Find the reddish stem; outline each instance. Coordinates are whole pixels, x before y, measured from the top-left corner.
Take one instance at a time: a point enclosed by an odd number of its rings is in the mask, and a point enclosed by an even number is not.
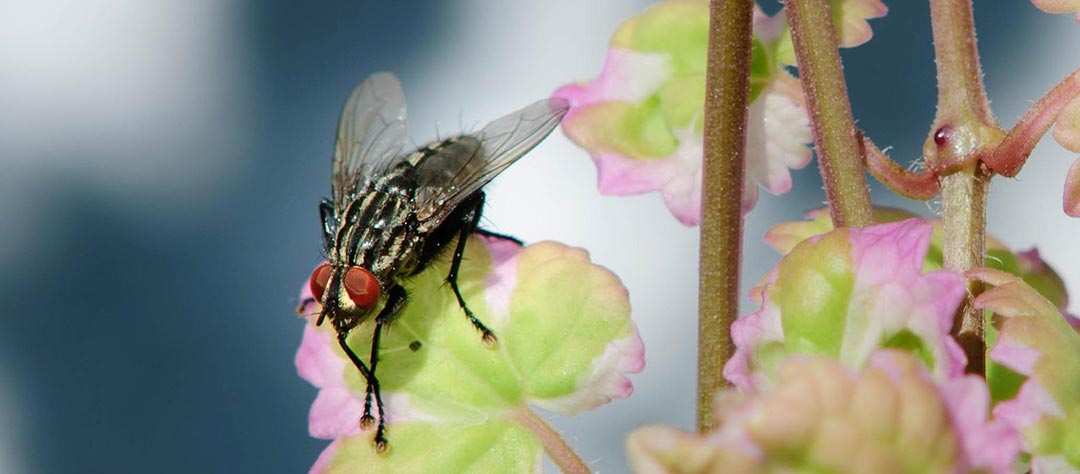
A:
[[[800,79],[804,89],[817,153],[832,220],[838,226],[859,227],[871,224],[873,220],[869,193],[863,169],[860,147],[853,119],[828,0],[790,0],[785,6],[792,31],[792,38],[796,54]]]
[[[1005,137],[982,161],[993,171],[1004,176],[1011,177],[1017,174],[1036,145],[1057,119],[1063,109],[1074,99],[1080,95],[1080,68],[1061,81],[1043,97],[1031,107]]]
[[[918,200],[929,200],[940,193],[938,178],[933,172],[926,170],[919,172],[913,172],[900,166],[891,159],[868,138],[861,133],[859,135],[866,167],[873,176],[893,191],[907,198]]]

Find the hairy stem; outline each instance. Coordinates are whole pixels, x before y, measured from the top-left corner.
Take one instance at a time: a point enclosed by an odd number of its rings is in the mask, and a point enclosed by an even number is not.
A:
[[[704,432],[712,428],[714,423],[712,408],[716,394],[723,386],[722,365],[735,352],[729,329],[738,315],[739,290],[743,221],[741,205],[744,184],[745,148],[749,94],[749,80],[754,0],[712,0],[710,6],[710,22],[704,119],[703,210],[700,244],[700,254],[697,420],[697,430]]]
[[[943,212],[944,262],[946,268],[963,271],[984,266],[985,245],[986,201],[990,176],[981,165],[975,164],[968,168],[944,177],[941,182]],[[985,374],[985,337],[983,312],[972,305],[973,299],[984,290],[982,283],[968,278],[966,297],[956,316],[952,330],[953,335],[964,350],[968,360],[966,373]]]
[[[911,199],[927,200],[932,198],[940,193],[940,187],[936,176],[929,170],[914,172],[900,166],[889,157],[868,138],[860,132],[860,137],[865,164],[868,171],[883,184],[898,194]]]
[[[792,33],[800,77],[807,100],[814,138],[831,217],[836,226],[860,227],[872,223],[871,202],[862,163],[859,141],[853,119],[828,0],[790,0],[785,5]]]
[[[978,54],[971,0],[931,0],[930,5],[937,71],[938,88],[939,92],[937,121],[947,117],[950,122],[963,121],[977,121],[984,124],[996,124],[982,81],[982,75]]]
[[[988,157],[984,157],[983,162],[995,172],[1004,176],[1013,177],[1019,172],[1031,152],[1068,104],[1080,95],[1080,70],[1076,70],[1059,83],[1042,98],[1031,107]]]
[[[507,418],[535,434],[541,441],[548,455],[563,473],[572,474],[586,474],[592,472],[589,467],[557,432],[533,411],[527,407],[523,406],[508,412]]]
[[[939,97],[935,122],[924,148],[931,169],[945,170],[940,180],[943,200],[944,264],[946,268],[961,272],[984,265],[985,253],[986,201],[989,173],[978,160],[980,153],[1000,137],[1000,129],[990,109],[983,84],[977,49],[971,0],[930,0],[932,27],[936,59]],[[984,374],[985,364],[984,315],[973,307],[974,298],[982,291],[982,284],[969,282],[967,295],[957,313],[952,332],[962,347],[968,359],[967,373]]]

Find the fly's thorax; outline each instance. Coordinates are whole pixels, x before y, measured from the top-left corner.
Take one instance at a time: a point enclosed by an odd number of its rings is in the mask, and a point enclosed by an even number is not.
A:
[[[339,231],[335,244],[338,260],[346,265],[362,267],[369,271],[384,285],[391,284],[399,277],[409,273],[416,266],[421,240],[410,191],[383,184],[349,204],[343,219],[345,225]],[[393,176],[386,176],[388,181]]]

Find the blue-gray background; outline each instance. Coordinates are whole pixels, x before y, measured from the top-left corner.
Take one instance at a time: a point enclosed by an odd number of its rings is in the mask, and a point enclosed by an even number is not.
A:
[[[328,189],[328,160],[339,106],[354,84],[376,70],[394,70],[404,82],[415,140],[479,124],[545,95],[562,83],[596,76],[601,66],[606,42],[617,24],[649,2],[612,0],[524,2],[494,0],[382,2],[54,0],[0,2],[0,472],[305,472],[326,442],[307,437],[306,413],[316,391],[296,376],[292,361],[303,323],[292,314],[297,289],[320,256],[315,203]],[[693,424],[697,230],[676,224],[655,195],[627,198],[601,197],[595,190],[595,171],[586,154],[558,134],[492,184],[487,216],[492,227],[532,241],[554,239],[589,249],[595,261],[614,269],[628,287],[647,349],[648,365],[635,379],[635,396],[572,419],[550,416],[598,471],[624,472],[622,436],[640,423]],[[875,37],[868,45],[843,53],[858,124],[904,163],[917,157],[934,111],[935,85],[927,6],[922,2],[892,2],[890,16],[873,22]],[[1007,124],[1079,62],[1080,26],[1067,17],[1041,14],[1025,0],[975,2],[986,80],[998,117]],[[991,231],[1018,248],[1037,243],[1077,291],[1080,261],[1068,236],[1080,229],[1060,212],[1061,187],[1071,155],[1045,142],[1018,180],[996,180],[991,209]],[[794,193],[781,199],[765,195],[747,221],[745,285],[756,281],[776,259],[759,238],[776,221],[793,218],[824,200],[814,167],[796,173]],[[935,206],[894,198],[874,184],[877,201],[931,213]]]

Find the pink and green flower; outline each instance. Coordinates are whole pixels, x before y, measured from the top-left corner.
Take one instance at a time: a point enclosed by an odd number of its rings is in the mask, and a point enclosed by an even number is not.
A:
[[[388,326],[381,341],[378,375],[386,404],[390,451],[378,455],[372,447],[370,434],[359,429],[366,385],[356,369],[345,358],[329,325],[316,327],[310,317],[295,361],[300,375],[320,389],[310,413],[309,428],[313,436],[332,440],[311,471],[316,472],[361,472],[378,458],[381,468],[398,472],[460,472],[466,467],[484,472],[534,472],[541,463],[542,441],[519,420],[534,417],[529,405],[569,415],[629,396],[633,389],[627,375],[641,371],[645,363],[642,342],[631,319],[626,289],[611,272],[590,262],[586,252],[549,241],[522,248],[506,240],[472,237],[458,281],[471,309],[500,337],[495,349],[486,347],[465,317],[444,281],[449,261],[437,262],[405,285],[412,298],[400,317]],[[370,352],[372,328],[370,320],[354,329],[347,340],[358,355]],[[302,309],[303,314],[318,314],[312,307]]]
[[[577,144],[588,150],[597,166],[599,190],[605,194],[624,195],[658,191],[671,211],[685,225],[695,225],[700,221],[703,111],[708,27],[708,3],[700,0],[667,0],[625,21],[613,35],[601,74],[593,81],[563,86],[554,95],[568,99],[572,108],[563,123],[564,132]],[[750,76],[750,101],[745,182],[742,205],[744,213],[756,204],[759,185],[774,194],[784,194],[793,187],[789,170],[805,167],[812,158],[810,126],[799,83],[783,67],[795,64],[790,35],[783,12],[771,17],[756,10]],[[881,17],[888,11],[879,0],[833,0],[834,22],[844,47],[853,47],[870,39],[872,33],[865,19]]]
[[[855,370],[864,367],[872,353],[881,348],[903,348],[919,356],[935,375],[943,379],[954,377],[961,373],[966,362],[963,352],[949,334],[954,314],[965,293],[964,277],[958,273],[942,270],[923,272],[931,235],[931,225],[918,219],[875,225],[860,229],[838,229],[805,240],[793,247],[751,294],[760,305],[758,310],[737,320],[731,328],[737,351],[724,368],[724,376],[741,389],[767,386],[783,361],[793,355],[831,356]]]
[[[1010,424],[988,418],[990,397],[985,381],[975,375],[944,379],[929,374],[922,361],[905,351],[879,350],[871,354],[863,368],[855,369],[831,357],[797,356],[786,358],[778,369],[774,386],[744,392],[727,390],[716,401],[717,428],[701,436],[659,426],[644,427],[631,434],[626,446],[631,465],[638,474],[724,472],[746,473],[815,472],[850,473],[888,472],[907,473],[944,472],[970,472],[1009,473],[1019,453],[1020,436]]]

